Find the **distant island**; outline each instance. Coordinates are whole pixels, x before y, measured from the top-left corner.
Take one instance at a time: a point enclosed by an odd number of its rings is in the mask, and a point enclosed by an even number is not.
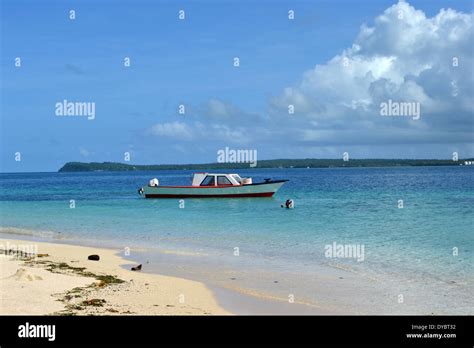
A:
[[[385,167],[408,166],[453,166],[463,165],[467,163],[474,165],[474,159],[459,159],[458,161],[448,160],[424,159],[351,159],[347,161],[340,159],[275,159],[273,160],[260,160],[255,168],[321,168],[344,167]],[[68,162],[57,172],[84,172],[107,171],[146,171],[169,170],[197,170],[220,169],[253,169],[248,163],[217,163],[195,164],[171,164],[149,165],[137,165],[114,162],[92,162],[88,163],[80,162]]]

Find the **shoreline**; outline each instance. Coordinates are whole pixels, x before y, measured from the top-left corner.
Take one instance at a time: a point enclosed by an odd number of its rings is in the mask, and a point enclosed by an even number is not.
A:
[[[345,314],[338,308],[323,308],[298,297],[293,303],[283,296],[279,296],[275,293],[253,288],[249,283],[242,286],[228,286],[228,284],[218,284],[205,277],[189,273],[182,274],[176,267],[176,263],[170,258],[178,257],[181,263],[192,263],[192,258],[198,255],[159,249],[148,249],[141,246],[130,247],[132,254],[126,258],[122,258],[123,262],[119,267],[127,272],[130,268],[131,263],[138,264],[146,264],[156,250],[159,255],[165,256],[168,261],[164,267],[154,262],[142,270],[143,275],[158,275],[200,283],[212,293],[217,304],[227,313],[241,315],[326,315]],[[41,231],[29,230],[31,234],[18,233],[24,229],[9,227],[2,227],[0,233],[0,247],[3,241],[13,240],[24,243],[42,243],[55,245],[56,247],[67,246],[86,248],[93,250],[114,250],[117,257],[119,253],[123,254],[123,247],[108,241],[102,240],[98,243],[91,240],[82,240],[75,238],[66,238],[61,234],[55,231],[54,236],[47,231]],[[211,273],[219,273],[223,270],[211,269]],[[43,238],[49,239],[45,242]]]
[[[112,254],[116,260],[113,269],[107,268],[109,274],[118,269],[130,275],[140,275],[153,277],[158,276],[188,282],[196,283],[206,288],[208,292],[207,296],[211,297],[218,309],[214,307],[212,311],[203,314],[272,315],[334,315],[332,311],[297,301],[290,303],[279,297],[244,288],[240,289],[230,288],[178,274],[174,272],[159,271],[154,267],[150,268],[145,266],[141,273],[129,271],[131,266],[139,264],[141,260],[145,260],[144,255],[149,250],[132,247],[135,257],[129,256],[125,259],[117,254],[123,253],[123,249],[116,246],[106,246],[102,244],[98,246],[89,240],[81,245],[78,239],[56,239],[44,241],[39,236],[31,235],[21,235],[21,240],[17,234],[11,238],[9,233],[3,233],[6,237],[0,233],[0,253],[5,243],[29,245],[36,244],[45,248],[43,251],[49,248],[55,248],[77,249],[72,254],[79,252],[84,256],[86,249],[90,254],[108,255]],[[0,280],[5,280],[5,267],[0,254]],[[50,255],[49,259],[67,263],[67,257]],[[20,261],[16,260],[16,269],[25,268]],[[162,314],[145,312],[135,314],[147,315]],[[73,267],[77,267],[79,260],[74,260]],[[82,287],[88,287],[93,279],[89,278],[89,282]],[[0,314],[5,314],[2,305],[0,306]],[[0,285],[0,296],[5,289]],[[86,261],[88,266],[95,265],[90,261]],[[71,279],[72,283],[77,279]],[[0,303],[2,303],[2,297],[0,297]],[[38,253],[42,254],[41,248]],[[99,316],[100,313],[93,313]],[[84,266],[84,262],[79,265]]]
[[[129,277],[141,277],[141,287],[126,285],[111,285],[113,295],[109,303],[123,307],[129,296],[144,296],[149,302],[151,296],[145,283],[160,283],[159,292],[164,286],[174,290],[174,297],[166,297],[159,306],[124,310],[120,312],[104,313],[99,310],[74,312],[69,315],[91,314],[95,315],[112,314],[176,315],[187,314],[284,315],[448,315],[471,314],[472,299],[468,294],[472,288],[468,283],[449,280],[452,278],[418,280],[412,277],[395,277],[391,275],[373,274],[341,265],[318,265],[310,275],[306,272],[290,273],[272,269],[246,268],[251,265],[243,263],[236,267],[212,258],[205,254],[143,247],[131,247],[132,253],[123,258],[124,249],[116,244],[108,244],[98,241],[61,238],[44,241],[37,235],[10,236],[6,233],[0,233],[0,246],[8,241],[26,244],[48,245],[56,250],[47,261],[68,262],[71,267],[86,267],[85,271],[111,275],[128,281]],[[192,305],[192,311],[175,307],[182,293],[186,302],[193,296],[205,304]],[[82,297],[90,298],[94,294],[104,295],[105,301],[111,294],[106,291],[95,292],[91,291],[91,282],[95,279],[88,277]],[[0,295],[9,289],[1,288],[5,284],[4,261],[0,266]],[[66,250],[83,250],[82,261],[71,257]],[[96,268],[104,261],[102,254],[115,261],[102,270]],[[100,254],[101,262],[87,261],[86,249],[90,254]],[[188,284],[187,292],[176,292],[176,283]],[[130,272],[130,266],[144,264],[141,272]],[[398,304],[398,297],[401,292],[407,300]],[[63,289],[63,299],[73,287]],[[290,294],[295,296],[293,303],[287,300]],[[200,295],[195,295],[194,287],[201,290]],[[62,289],[59,285],[56,294]],[[67,302],[69,306],[76,304]],[[56,301],[62,300],[56,296]]]
[[[116,254],[118,250],[112,249],[14,239],[0,238],[0,315],[227,315],[232,314],[219,305],[213,293],[201,282],[175,277],[129,270],[133,262]],[[88,256],[95,254],[101,256],[99,261],[88,260]]]

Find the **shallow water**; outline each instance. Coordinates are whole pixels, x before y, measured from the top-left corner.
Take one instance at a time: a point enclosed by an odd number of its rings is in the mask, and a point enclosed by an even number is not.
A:
[[[156,176],[162,185],[189,184],[191,179],[190,171],[66,173],[42,173],[0,174],[0,231],[21,235],[43,231],[52,232],[41,236],[59,238],[64,242],[131,248],[132,255],[137,248],[148,248],[147,254],[135,256],[145,258],[153,265],[166,264],[171,271],[231,288],[236,281],[226,276],[236,271],[240,278],[239,287],[253,288],[266,292],[282,292],[278,295],[284,298],[289,292],[279,281],[259,281],[268,275],[268,280],[284,274],[289,284],[294,283],[308,301],[316,300],[314,291],[320,280],[313,277],[329,270],[328,277],[332,279],[339,270],[353,274],[363,275],[364,279],[376,279],[378,283],[408,284],[415,293],[422,288],[433,297],[441,287],[457,284],[459,306],[470,306],[462,289],[469,290],[474,278],[474,196],[473,167],[457,167],[338,168],[320,169],[255,169],[238,172],[243,176],[252,176],[255,182],[270,177],[274,179],[290,179],[273,198],[209,199],[186,199],[182,209],[178,199],[146,200],[137,195],[137,189]],[[364,252],[357,258],[328,258],[325,247],[334,243],[345,246],[354,245]],[[288,198],[295,200],[295,209],[290,210],[279,207]],[[389,291],[378,284],[377,292]],[[71,200],[75,200],[75,208],[70,208]],[[399,208],[399,200],[403,200],[403,208]]]

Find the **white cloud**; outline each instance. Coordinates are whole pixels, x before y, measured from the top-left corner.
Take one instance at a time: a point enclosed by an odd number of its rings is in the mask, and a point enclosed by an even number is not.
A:
[[[208,113],[213,116],[220,117],[224,117],[224,118],[229,116],[229,109],[228,105],[221,101],[216,99],[210,99],[208,103]]]
[[[84,157],[88,157],[90,153],[89,152],[88,150],[83,147],[80,147],[79,150],[80,155]]]
[[[186,106],[186,113],[180,121],[153,124],[145,133],[151,135],[173,138],[177,140],[192,141],[199,140],[203,142],[215,142],[241,144],[246,144],[256,138],[254,132],[256,126],[261,120],[259,115],[246,112],[231,103],[214,98],[201,105],[196,107],[192,106]]]
[[[312,69],[302,73],[295,85],[289,86],[269,101],[268,115],[263,115],[245,111],[231,103],[214,98],[196,108],[190,107],[183,121],[155,124],[148,133],[185,140],[202,140],[201,146],[233,143],[268,149],[269,157],[298,156],[310,157],[338,153],[343,149],[358,148],[363,156],[380,156],[386,148],[388,156],[394,156],[398,147],[400,154],[427,153],[448,153],[461,147],[472,156],[474,101],[473,94],[474,78],[472,50],[473,34],[473,15],[443,8],[432,18],[405,2],[400,2],[387,9],[375,19],[372,25],[363,24],[352,45],[323,64],[318,64]],[[419,102],[421,106],[421,119],[384,117],[380,115],[380,103],[389,100],[404,102]],[[295,106],[295,115],[289,115],[287,107],[291,104]],[[453,66],[454,57],[460,65]]]
[[[405,142],[413,137],[404,138],[400,130],[418,133],[418,137],[432,141],[430,132],[452,132],[452,140],[464,142],[472,141],[473,91],[473,62],[471,45],[473,41],[472,14],[464,14],[450,9],[441,11],[430,19],[422,12],[402,1],[386,10],[374,20],[374,26],[363,25],[353,45],[327,62],[304,73],[300,83],[295,86],[286,88],[281,95],[273,100],[274,112],[280,111],[279,118],[286,118],[288,104],[293,104],[295,108],[295,120],[292,124],[296,134],[304,134],[303,140],[322,142],[331,137],[331,142],[365,144],[377,140],[381,144],[393,142]],[[392,120],[380,117],[379,110],[380,103],[389,99],[403,101],[421,102],[422,117],[417,124],[409,120]],[[459,60],[459,67],[453,67],[454,56]],[[350,130],[353,136],[349,136],[343,130]],[[465,127],[471,123],[471,129]],[[322,132],[325,128],[331,132]]]
[[[183,140],[192,140],[194,137],[193,130],[186,124],[183,122],[174,121],[176,122],[160,123],[156,124],[151,127],[146,133],[159,136],[177,138]]]
[[[174,121],[176,122],[162,123],[155,124],[145,133],[157,136],[173,138],[177,140],[190,141],[199,141],[207,142],[215,140],[236,143],[243,143],[249,141],[249,139],[246,135],[246,130],[242,127],[231,127],[224,124],[216,123],[204,123],[199,121],[183,122]]]

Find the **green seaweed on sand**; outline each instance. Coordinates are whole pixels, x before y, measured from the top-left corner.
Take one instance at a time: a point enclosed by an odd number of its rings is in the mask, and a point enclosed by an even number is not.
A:
[[[124,283],[125,281],[112,275],[102,275],[91,272],[86,270],[86,267],[75,267],[63,262],[59,262],[45,261],[40,262],[46,265],[46,270],[55,273],[64,273],[61,271],[69,271],[73,273],[81,276],[94,278],[99,281],[100,281],[99,286],[103,286],[111,284],[117,284]]]
[[[91,299],[89,300],[85,300],[81,302],[81,305],[84,306],[90,306],[99,307],[103,307],[106,302],[106,300],[104,299]]]
[[[95,278],[100,281],[102,285],[101,286],[109,284],[117,284],[124,283],[125,281],[114,276],[110,275],[96,275],[96,277]]]
[[[38,261],[31,259],[24,259],[25,263],[32,265],[40,265],[50,272],[64,274],[64,273],[75,274],[80,276],[93,278],[98,281],[83,287],[76,287],[64,293],[61,299],[57,299],[65,304],[65,309],[61,311],[54,313],[56,315],[68,316],[69,315],[76,315],[76,311],[81,311],[85,309],[85,307],[103,307],[106,302],[104,299],[98,299],[84,300],[78,304],[74,303],[68,303],[74,298],[78,298],[83,297],[87,291],[98,287],[102,288],[107,286],[125,283],[125,281],[113,275],[97,274],[86,270],[86,267],[75,267],[63,262],[55,262],[47,260]]]
[[[67,310],[71,311],[76,310],[81,310],[85,309],[81,306],[76,304],[69,304],[67,305],[66,306]]]

